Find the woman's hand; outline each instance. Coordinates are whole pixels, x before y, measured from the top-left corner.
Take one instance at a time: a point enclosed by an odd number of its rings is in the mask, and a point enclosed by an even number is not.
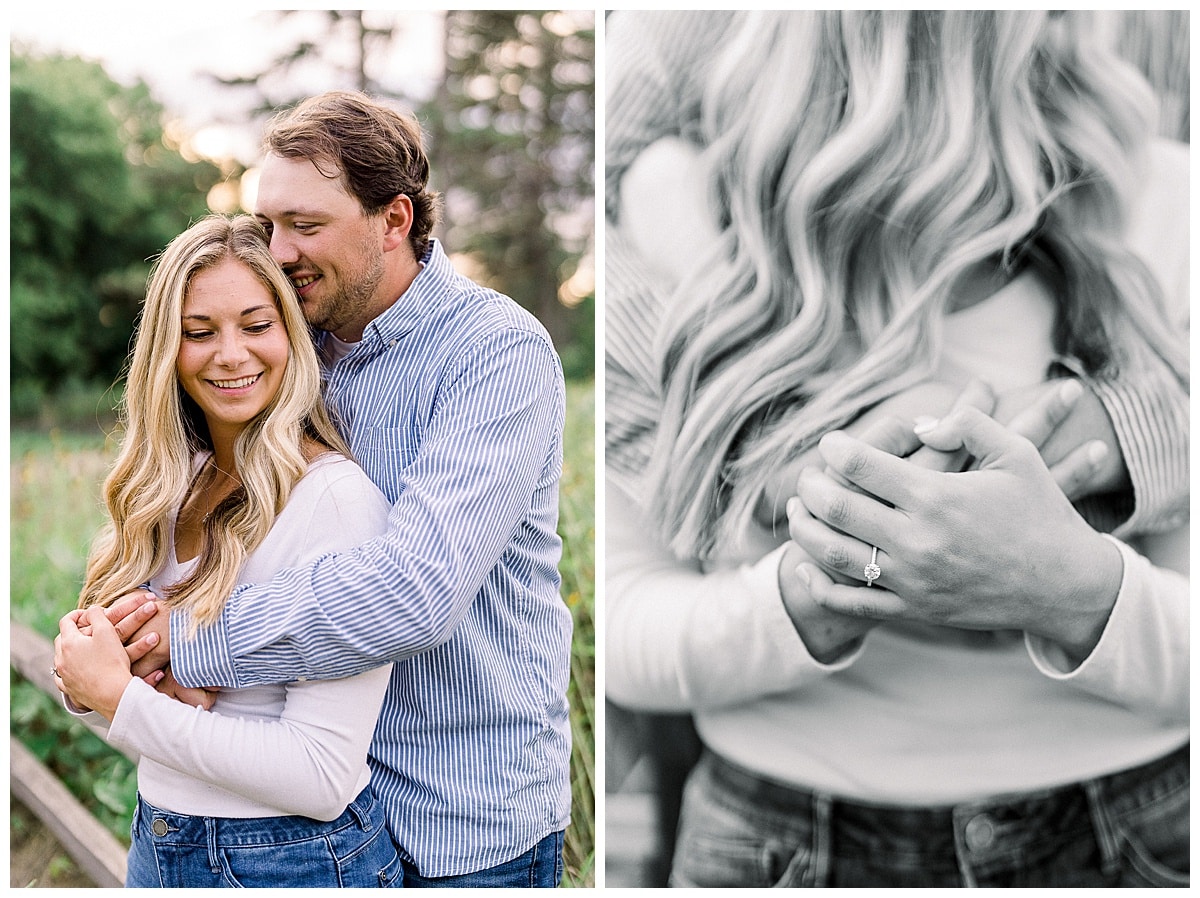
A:
[[[824,566],[861,580],[874,546],[881,573],[873,588],[836,584],[818,565],[807,565],[813,600],[830,610],[857,617],[921,622],[970,629],[1018,629],[1056,641],[1076,660],[1088,656],[1102,632],[1121,584],[1122,564],[1118,549],[1090,528],[1070,504],[1033,444],[974,408],[961,408],[942,419],[928,434],[941,449],[958,444],[978,460],[979,469],[951,475],[926,471],[841,432],[825,436],[819,448],[827,466],[858,489],[848,488],[823,471],[811,467],[801,476],[799,492],[804,507],[794,506],[789,529],[796,543]]]
[[[103,608],[93,606],[71,612],[60,619],[59,635],[55,640],[55,668],[60,689],[80,708],[95,710],[111,722],[124,691],[133,678],[128,654],[115,627],[108,619]]]
[[[794,542],[789,542],[780,563],[778,582],[785,609],[811,656],[820,663],[831,664],[855,649],[866,634],[882,621],[873,617],[848,614],[819,602],[813,596],[810,571],[815,567],[812,557]],[[906,420],[896,417],[876,416],[864,423],[860,436],[867,445],[896,456],[907,455],[910,463],[932,470],[946,470],[957,464],[957,453],[946,453],[918,444]],[[958,405],[981,404],[990,408],[990,395],[980,383],[968,389],[958,400]],[[788,505],[789,517],[796,513],[798,500],[793,498]],[[842,583],[853,583],[852,579],[835,574]],[[855,489],[848,481],[840,480],[842,486]]]
[[[925,381],[907,389],[874,406],[844,428],[844,432],[860,437],[888,417],[933,422],[953,408],[970,405],[991,414],[1011,430],[1034,443],[1066,495],[1072,500],[1128,486],[1129,477],[1113,427],[1099,399],[1077,379],[1057,379],[996,396],[980,381],[973,381],[962,390],[937,381]],[[823,464],[815,447],[796,460],[781,467],[756,507],[756,520],[767,528],[779,523],[787,499],[795,494],[796,478],[805,467]],[[960,470],[964,455],[960,448],[943,445],[934,438],[909,456],[910,460],[932,470]]]
[[[906,446],[887,450],[897,454],[905,454],[920,446],[907,432],[910,422],[921,416],[939,417],[960,402],[971,404],[981,402],[990,411],[990,393],[985,399],[979,388],[983,385],[977,382],[964,392],[948,384],[935,381],[924,381],[895,394],[866,411],[845,427],[845,431],[881,448],[873,433],[894,440],[895,427],[900,426],[905,432]],[[756,520],[764,527],[771,528],[782,522],[787,501],[795,495],[797,478],[805,467],[824,464],[814,446],[797,459],[783,465],[775,475],[758,503],[755,514]],[[955,465],[954,454],[927,449],[918,452],[918,462],[939,470],[948,470]]]

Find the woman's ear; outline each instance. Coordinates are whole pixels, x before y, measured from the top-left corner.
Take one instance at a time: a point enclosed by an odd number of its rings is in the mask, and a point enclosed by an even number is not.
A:
[[[414,214],[412,202],[408,196],[401,194],[395,197],[382,211],[385,226],[384,237],[384,251],[389,251],[405,244],[414,221]]]

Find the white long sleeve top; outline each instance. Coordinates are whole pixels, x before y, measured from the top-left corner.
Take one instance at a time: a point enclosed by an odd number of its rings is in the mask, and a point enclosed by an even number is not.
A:
[[[151,804],[177,813],[222,817],[298,815],[321,820],[335,820],[370,779],[366,757],[392,666],[385,665],[349,678],[221,690],[209,712],[174,701],[138,679],[129,682],[108,731],[108,741],[139,753],[138,792]],[[390,504],[356,464],[340,456],[326,455],[315,460],[298,484],[265,540],[248,558],[238,582],[262,582],[281,570],[301,565],[327,553],[348,549],[384,532]],[[180,564],[172,554],[170,564],[150,582],[154,592],[182,577],[194,561]]]

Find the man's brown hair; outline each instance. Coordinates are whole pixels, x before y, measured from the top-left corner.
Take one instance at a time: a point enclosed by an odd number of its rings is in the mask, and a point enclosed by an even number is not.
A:
[[[415,118],[390,108],[356,91],[330,91],[306,100],[276,115],[267,126],[264,138],[264,151],[286,158],[307,158],[328,178],[342,177],[346,187],[369,215],[377,214],[401,194],[409,197],[413,206],[414,219],[408,238],[417,260],[422,259],[439,216],[439,195],[428,188],[429,164],[423,147],[421,129]],[[331,163],[337,170],[326,170]]]

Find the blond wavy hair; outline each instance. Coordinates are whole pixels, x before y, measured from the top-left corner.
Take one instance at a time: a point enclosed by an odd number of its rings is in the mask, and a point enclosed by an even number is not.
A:
[[[932,373],[954,284],[966,271],[988,260],[1011,271],[1034,265],[1057,293],[1056,349],[1096,376],[1109,376],[1144,365],[1164,366],[1187,383],[1187,347],[1168,329],[1159,290],[1144,267],[1121,244],[1127,186],[1134,183],[1155,99],[1134,69],[1088,38],[1088,21],[1077,13],[950,11],[750,12],[711,70],[701,105],[704,151],[723,234],[719,248],[677,289],[655,348],[664,404],[648,473],[655,490],[657,522],[677,555],[703,558],[745,532],[771,475],[829,431]]]
[[[198,560],[191,574],[165,591],[168,605],[189,610],[193,628],[217,620],[248,554],[262,542],[309,464],[302,446],[306,439],[349,457],[349,450],[335,428],[322,401],[319,364],[309,330],[292,286],[270,254],[264,229],[252,216],[210,216],[198,221],[169,244],[154,265],[128,365],[121,414],[124,434],[118,456],[102,490],[109,521],[94,543],[87,564],[79,606],[108,605],[155,574],[168,562],[170,519],[182,505],[196,477],[195,455],[213,448],[203,413],[178,382],[176,365],[182,334],[182,308],[193,277],[227,259],[235,259],[251,271],[273,296],[288,335],[289,355],[279,390],[266,407],[246,425],[235,441],[236,469],[243,485],[217,506],[206,521]]]

